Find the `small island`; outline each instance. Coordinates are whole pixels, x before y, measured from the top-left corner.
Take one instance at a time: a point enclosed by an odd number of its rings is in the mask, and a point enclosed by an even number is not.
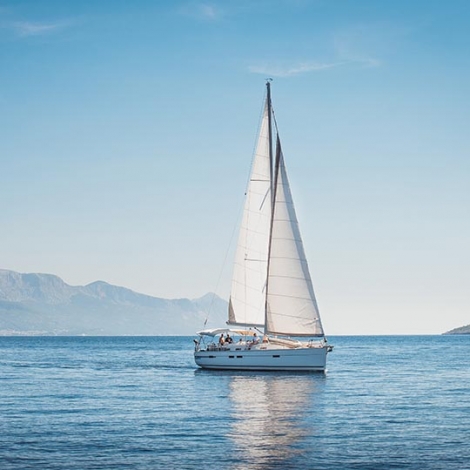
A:
[[[465,325],[467,326],[464,326],[456,328],[444,333],[444,335],[448,335],[465,334],[470,334],[470,325]]]

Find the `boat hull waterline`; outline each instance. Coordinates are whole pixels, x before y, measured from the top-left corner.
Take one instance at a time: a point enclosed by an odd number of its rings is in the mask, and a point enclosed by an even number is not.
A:
[[[291,349],[255,349],[251,350],[247,349],[233,350],[200,350],[195,352],[195,362],[199,367],[207,369],[255,370],[292,371],[325,371],[327,353],[329,350],[329,346],[318,347]]]

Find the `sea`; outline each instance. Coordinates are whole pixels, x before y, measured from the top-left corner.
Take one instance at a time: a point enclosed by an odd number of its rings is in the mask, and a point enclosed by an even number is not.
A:
[[[452,336],[338,336],[328,338],[334,349],[329,355],[327,373],[245,372],[200,370],[193,363],[193,337],[0,337],[0,470],[105,469],[155,470],[162,469],[303,469],[307,470],[470,469],[470,335]]]

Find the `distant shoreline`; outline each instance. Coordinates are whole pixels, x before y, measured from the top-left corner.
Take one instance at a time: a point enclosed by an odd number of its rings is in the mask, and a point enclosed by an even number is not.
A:
[[[457,335],[459,334],[466,335],[470,334],[470,325],[465,325],[467,326],[458,327],[443,334],[446,335]]]

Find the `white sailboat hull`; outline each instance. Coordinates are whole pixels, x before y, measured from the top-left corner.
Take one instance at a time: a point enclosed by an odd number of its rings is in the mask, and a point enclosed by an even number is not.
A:
[[[195,351],[195,362],[199,367],[209,369],[229,370],[292,371],[324,371],[326,367],[326,358],[329,346],[321,347],[310,347],[290,349],[285,348],[277,349],[255,349]]]

